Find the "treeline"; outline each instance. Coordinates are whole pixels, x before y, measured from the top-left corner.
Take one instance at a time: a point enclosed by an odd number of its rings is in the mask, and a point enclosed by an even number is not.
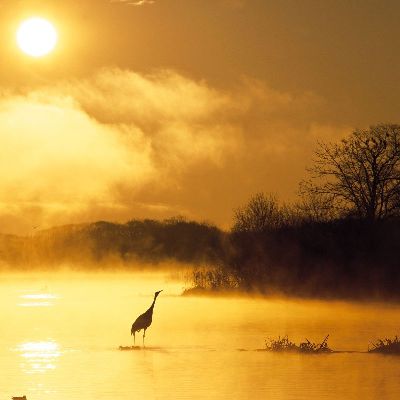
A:
[[[214,264],[223,258],[222,252],[226,235],[216,227],[209,224],[190,221],[178,217],[162,221],[150,220],[133,220],[123,224],[101,221],[94,223],[77,225],[63,226],[40,231],[29,237],[21,237],[5,235],[0,238],[0,260],[4,266],[16,266],[20,268],[31,268],[43,266],[58,266],[64,264],[70,264],[83,268],[105,268],[123,264],[127,268],[133,267],[135,261],[154,264],[164,261],[172,260],[177,262],[193,264]]]
[[[87,268],[109,267],[122,263],[126,268],[136,268],[136,261],[155,264],[170,260],[195,266],[192,278],[193,290],[236,290],[266,294],[279,293],[298,296],[349,298],[383,298],[400,299],[400,125],[382,124],[364,130],[357,130],[339,143],[319,144],[307,179],[300,183],[298,200],[291,204],[281,204],[274,195],[262,193],[254,194],[248,202],[234,211],[232,230],[225,232],[210,224],[191,221],[178,217],[162,221],[148,220],[135,220],[122,224],[104,222],[60,227],[38,232],[30,237],[0,236],[0,261],[7,265],[30,268],[68,263]]]
[[[220,253],[224,256],[216,264],[196,268],[192,274],[193,286],[188,292],[217,291],[240,291],[274,295],[278,294],[303,297],[370,299],[400,299],[400,218],[394,217],[373,222],[354,218],[340,218],[324,221],[317,221],[295,209],[280,207],[278,203],[269,196],[258,194],[252,198],[247,206],[239,212],[239,216],[249,212],[248,206],[255,202],[268,204],[274,202],[274,213],[266,220],[271,223],[261,229],[254,229],[257,224],[252,218],[253,229],[244,228],[243,221],[237,221],[225,242],[229,244]]]
[[[229,290],[234,289],[267,293],[276,292],[298,296],[372,298],[400,298],[400,125],[380,124],[364,130],[357,130],[338,143],[318,143],[308,177],[299,184],[299,199],[291,205],[280,204],[273,195],[261,193],[252,196],[249,202],[235,211],[233,227],[229,237],[230,248],[225,254],[225,258],[218,267],[196,270],[193,276],[194,287],[216,290]]]
[[[271,229],[260,232],[234,231],[230,234],[231,248],[235,250],[229,254],[225,264],[227,273],[235,278],[235,285],[242,290],[266,293],[280,293],[298,296],[350,298],[400,298],[400,255],[399,251],[400,235],[400,218],[393,218],[376,222],[372,224],[366,221],[348,218],[325,221],[315,221],[307,219],[297,220],[293,218]]]
[[[0,260],[3,266],[30,269],[46,267],[57,267],[64,264],[84,269],[108,268],[118,266],[133,270],[141,263],[154,264],[170,261],[194,266],[192,286],[197,290],[206,289],[216,291],[236,290],[266,294],[279,294],[310,297],[353,298],[400,298],[400,292],[400,219],[393,218],[372,223],[352,218],[337,219],[329,221],[316,221],[305,217],[297,211],[282,207],[270,196],[258,194],[248,202],[265,202],[264,206],[273,202],[274,212],[268,216],[268,223],[260,230],[243,229],[242,221],[229,232],[224,232],[209,224],[193,222],[177,218],[164,221],[136,220],[121,224],[107,222],[59,227],[39,232],[30,237],[4,236],[0,238]],[[240,212],[245,212],[246,206]]]

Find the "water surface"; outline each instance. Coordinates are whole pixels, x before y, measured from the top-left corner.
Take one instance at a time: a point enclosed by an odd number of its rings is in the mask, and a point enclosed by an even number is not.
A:
[[[264,339],[288,334],[297,343],[307,338],[316,342],[330,333],[329,347],[340,350],[366,351],[370,341],[378,337],[399,334],[400,307],[394,305],[259,299],[261,298],[179,297],[183,284],[169,280],[163,274],[69,274],[0,275],[0,400],[8,399],[13,395],[27,395],[28,400],[131,399],[289,399],[397,399],[400,392],[400,357],[358,353],[342,353],[326,355],[274,354],[255,350],[264,348]],[[146,350],[119,351],[117,347],[133,345],[130,328],[134,319],[150,306],[154,290],[164,289],[157,301],[152,325],[146,334]],[[141,335],[137,334],[137,344],[141,344]]]

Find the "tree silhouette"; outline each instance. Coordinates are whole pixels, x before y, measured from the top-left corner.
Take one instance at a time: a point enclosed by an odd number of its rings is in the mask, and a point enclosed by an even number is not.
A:
[[[263,193],[257,193],[252,196],[246,205],[235,210],[233,232],[246,232],[259,233],[280,227],[285,219],[284,214],[276,199],[273,195],[267,195]]]
[[[375,221],[399,214],[400,208],[400,125],[388,124],[380,124],[364,130],[356,130],[346,139],[337,144],[327,143],[320,143],[314,157],[314,164],[309,170],[311,177],[308,181],[302,182],[301,189],[302,193],[312,196],[321,196],[324,200],[331,202],[332,206],[343,215],[352,215],[364,220]]]

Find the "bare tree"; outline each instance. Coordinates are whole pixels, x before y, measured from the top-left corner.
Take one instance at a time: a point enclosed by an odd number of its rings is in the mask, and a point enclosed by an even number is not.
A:
[[[240,232],[262,232],[282,226],[285,219],[285,216],[282,208],[278,204],[276,198],[272,195],[267,195],[263,193],[257,193],[251,197],[247,204],[235,210],[233,231]]]
[[[310,188],[307,181],[305,187],[301,183],[300,196],[300,200],[296,203],[294,207],[294,211],[297,212],[297,220],[302,221],[323,222],[331,220],[337,217],[337,212],[333,205],[331,196],[325,195],[320,194],[313,191],[306,191]]]
[[[373,221],[399,214],[400,208],[400,125],[388,124],[380,124],[367,129],[354,131],[349,137],[336,144],[328,143],[320,143],[314,157],[314,164],[309,170],[311,178],[301,184],[301,193],[313,196],[319,196],[343,214],[354,215],[360,218]]]

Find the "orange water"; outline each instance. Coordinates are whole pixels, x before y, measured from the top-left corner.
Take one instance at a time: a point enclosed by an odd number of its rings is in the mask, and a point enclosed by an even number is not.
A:
[[[370,340],[399,333],[400,307],[381,304],[368,305],[334,302],[296,301],[241,298],[206,298],[180,297],[182,283],[167,280],[161,275],[119,275],[105,274],[85,275],[67,274],[24,276],[0,275],[0,400],[25,394],[28,400],[67,399],[283,399],[397,399],[400,395],[400,357],[358,353],[343,353],[324,355],[273,354],[254,350],[263,348],[265,338],[288,334],[296,343],[306,338],[317,341],[330,333],[329,346],[338,350],[366,351]],[[129,327],[134,319],[151,305],[153,291],[164,289],[157,301],[152,326],[148,329],[145,350],[120,352],[117,347],[133,345]],[[141,344],[141,336],[137,335],[137,344]]]

